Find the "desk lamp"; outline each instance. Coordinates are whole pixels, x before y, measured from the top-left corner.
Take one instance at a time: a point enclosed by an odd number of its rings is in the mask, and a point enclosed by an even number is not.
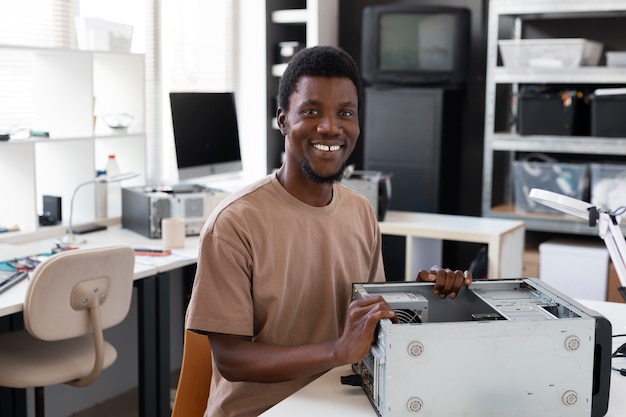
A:
[[[70,213],[68,223],[68,233],[63,237],[55,241],[61,247],[67,247],[86,242],[84,239],[78,240],[73,232],[72,224],[74,200],[78,190],[85,185],[99,183],[111,183],[118,182],[136,177],[140,175],[140,173],[133,170],[132,172],[122,173],[108,177],[104,175],[99,176],[94,179],[79,184],[74,190],[71,198],[70,207]]]
[[[586,202],[553,192],[545,190],[533,188],[528,195],[532,200],[557,210],[583,219],[588,220],[590,227],[598,226],[598,231],[599,235],[604,241],[609,253],[610,257],[614,264],[621,285],[618,290],[626,302],[626,242],[619,225],[620,221],[619,215],[625,211],[624,207],[612,212],[603,209]]]

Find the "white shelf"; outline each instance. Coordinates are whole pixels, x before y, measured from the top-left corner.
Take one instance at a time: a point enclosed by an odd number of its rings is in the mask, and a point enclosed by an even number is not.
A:
[[[587,37],[592,34],[592,39],[614,47],[619,44],[619,36],[602,27],[604,19],[621,19],[613,22],[614,28],[626,19],[626,0],[604,0],[597,2],[582,0],[491,0],[489,6],[487,61],[483,189],[482,200],[483,216],[519,219],[525,221],[527,230],[576,234],[592,234],[594,230],[582,222],[562,216],[543,216],[536,213],[516,212],[513,199],[515,178],[509,173],[511,161],[519,157],[516,153],[544,153],[564,162],[561,157],[601,162],[609,159],[613,161],[626,156],[626,138],[581,136],[539,135],[523,136],[515,133],[513,128],[508,132],[496,132],[496,112],[500,116],[499,120],[510,117],[515,120],[516,109],[515,96],[522,84],[593,85],[604,86],[626,85],[626,72],[623,68],[600,66],[592,66],[569,69],[513,68],[498,65],[498,42],[506,29],[510,29],[509,36],[514,39],[520,39],[540,27],[544,37],[556,37],[568,20],[577,19],[571,26],[587,36],[577,36],[577,32],[568,32],[568,37]],[[512,101],[497,94],[507,89],[511,92]],[[599,28],[592,32],[593,26],[587,26],[587,22]],[[508,28],[506,22],[512,23]]]
[[[0,194],[14,198],[15,204],[0,204],[0,227],[18,225],[21,233],[38,230],[38,216],[42,211],[42,195],[61,196],[63,224],[67,224],[72,193],[78,184],[95,179],[96,169],[103,169],[108,155],[115,154],[123,171],[140,171],[142,176],[123,182],[124,186],[141,185],[145,183],[146,160],[144,55],[127,53],[4,46],[0,46],[0,51],[8,51],[12,54],[24,54],[32,64],[33,128],[49,132],[50,137],[0,142]],[[95,220],[95,188],[86,186],[76,194],[73,221],[76,224]],[[100,118],[94,116],[113,112],[134,114],[133,124],[125,132],[118,132],[105,125]],[[108,213],[109,217],[118,217],[121,213],[121,207]]]
[[[493,134],[492,145],[493,150],[502,151],[547,152],[550,153],[568,153],[594,155],[626,155],[626,138],[608,138],[581,136],[556,136],[538,135],[524,136],[506,133],[508,134]]]

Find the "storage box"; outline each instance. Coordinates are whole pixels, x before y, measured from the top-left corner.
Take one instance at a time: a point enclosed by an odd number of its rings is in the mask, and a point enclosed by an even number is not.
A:
[[[498,42],[504,66],[511,67],[554,68],[574,68],[582,66],[594,66],[598,64],[602,52],[603,44],[580,38],[573,38],[569,39],[534,39],[502,40]]]
[[[626,206],[626,165],[610,164],[590,164],[590,201],[593,205],[600,206],[609,210],[614,210],[622,206]]]
[[[78,16],[75,19],[77,39],[79,49],[86,50],[120,52],[131,52],[131,47],[133,30],[133,26],[97,18]]]
[[[610,67],[622,67],[626,66],[626,51],[615,51],[613,52],[606,52],[606,65]]]
[[[535,212],[562,213],[556,210],[531,200],[528,195],[532,188],[538,188],[569,196],[578,199],[583,199],[587,181],[587,164],[525,161],[513,161],[513,170],[515,206],[517,212]]]
[[[591,106],[591,132],[592,136],[605,137],[626,137],[626,89],[623,88],[619,89],[597,89],[590,98]]]
[[[585,136],[590,134],[590,120],[589,99],[579,92],[574,90],[564,90],[562,91],[524,91],[520,93],[518,100],[518,130],[521,135],[550,135]]]
[[[621,282],[618,277],[617,272],[613,263],[610,263],[609,272],[608,282],[607,295],[606,300],[612,302],[616,302],[623,303],[626,302],[618,290],[618,288],[622,286]]]
[[[550,240],[539,245],[540,258],[539,269],[539,279],[572,298],[605,301],[607,294],[607,287],[609,264],[609,252],[601,241],[597,243],[559,240]]]

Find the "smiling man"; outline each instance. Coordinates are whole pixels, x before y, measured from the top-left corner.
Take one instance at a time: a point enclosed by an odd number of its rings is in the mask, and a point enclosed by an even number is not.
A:
[[[208,335],[213,353],[213,372],[210,396],[205,416],[256,416],[333,367],[358,362],[368,353],[377,323],[384,318],[395,319],[395,314],[380,297],[350,302],[352,283],[384,281],[380,233],[375,213],[366,198],[338,183],[360,133],[358,116],[362,90],[358,70],[351,57],[339,48],[321,46],[302,50],[292,58],[280,82],[277,115],[278,125],[285,140],[285,161],[277,172],[229,196],[210,216],[202,230],[197,271],[187,317],[186,328]],[[461,271],[440,270],[431,278],[441,280],[442,295],[456,293],[463,283]]]

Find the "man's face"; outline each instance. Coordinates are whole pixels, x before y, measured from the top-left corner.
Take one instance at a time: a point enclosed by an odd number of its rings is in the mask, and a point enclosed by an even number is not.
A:
[[[284,113],[279,109],[278,115],[281,131],[286,138],[286,158],[301,167],[302,173],[309,180],[320,183],[332,182],[340,179],[346,162],[355,147],[360,131],[358,117],[358,98],[356,88],[349,78],[311,76],[302,76],[289,100],[289,113]]]

